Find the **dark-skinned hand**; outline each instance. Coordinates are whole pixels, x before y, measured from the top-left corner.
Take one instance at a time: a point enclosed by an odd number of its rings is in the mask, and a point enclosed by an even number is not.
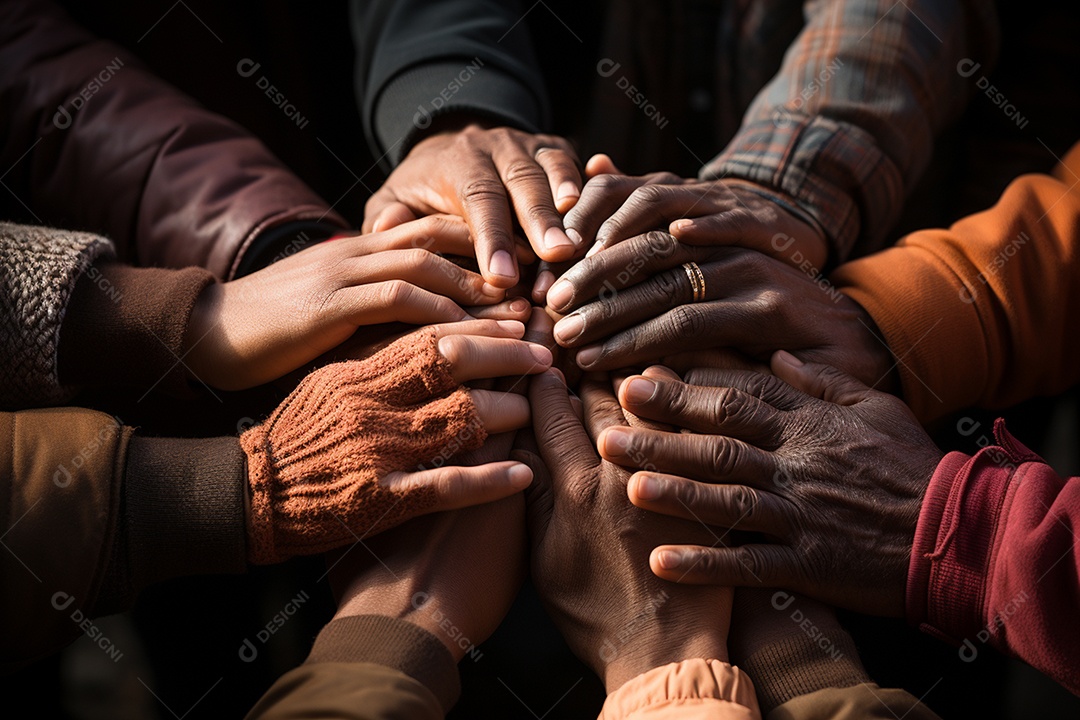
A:
[[[582,183],[577,157],[569,143],[558,136],[536,135],[505,127],[493,127],[483,121],[448,116],[412,149],[365,206],[364,231],[381,230],[422,215],[445,213],[463,216],[471,231],[481,275],[491,284],[505,289],[514,286],[519,279],[514,223],[519,223],[536,255],[546,261],[564,261],[585,250],[581,242],[564,232],[561,214],[570,208],[580,195]]]
[[[608,428],[597,441],[604,458],[627,468],[648,468],[632,476],[627,493],[636,506],[676,517],[693,517],[709,524],[762,533],[764,540],[734,548],[695,547],[668,540],[652,551],[650,563],[657,576],[680,582],[787,588],[839,606],[871,614],[902,616],[909,557],[923,494],[942,455],[903,402],[823,364],[805,364],[781,351],[772,359],[773,375],[721,370],[695,371],[688,376],[689,384],[664,377],[666,370],[627,379],[620,388],[620,404],[640,417],[681,426],[690,432],[661,432],[636,428]]]
[[[592,254],[608,249],[623,241],[652,230],[665,229],[686,244],[707,246],[726,245],[754,249],[794,265],[806,261],[819,268],[824,267],[828,254],[828,247],[824,234],[777,201],[773,191],[739,180],[705,181],[681,178],[671,173],[663,172],[634,177],[618,174],[613,166],[609,172],[591,177],[582,191],[580,199],[566,215],[563,226],[581,237]]]
[[[560,375],[551,370],[532,379],[529,402],[534,409],[534,428],[539,449],[518,450],[510,456],[533,467],[534,481],[527,494],[532,576],[546,607],[573,651],[604,680],[609,692],[641,673],[664,664],[692,658],[727,659],[726,643],[732,594],[729,588],[672,584],[654,575],[648,567],[648,555],[660,537],[681,537],[683,542],[717,544],[721,536],[696,521],[688,522],[636,509],[627,501],[626,484],[629,472],[598,457],[592,438],[609,426],[626,424],[606,376],[589,376],[583,381],[584,425],[576,414]]]
[[[886,344],[877,336],[875,323],[860,305],[829,284],[756,251],[737,248],[691,246],[664,232],[649,232],[585,259],[568,271],[547,296],[552,312],[567,313],[556,325],[555,336],[561,346],[577,350],[576,362],[586,370],[605,370],[659,361],[673,353],[728,348],[765,363],[775,350],[786,349],[805,361],[828,363],[856,376],[865,383],[887,391],[900,388],[893,358]],[[692,261],[698,264],[706,280],[706,300],[695,303],[683,263]]]

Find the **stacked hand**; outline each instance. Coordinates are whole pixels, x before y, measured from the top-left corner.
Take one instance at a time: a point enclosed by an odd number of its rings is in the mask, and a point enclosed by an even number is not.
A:
[[[664,368],[654,368],[621,384],[621,407],[641,417],[687,429],[684,433],[637,428],[610,427],[597,440],[603,458],[628,468],[644,468],[629,479],[628,492],[632,503],[650,511],[764,534],[764,541],[733,548],[700,547],[674,540],[661,542],[649,559],[656,575],[676,582],[789,588],[842,607],[877,614],[901,616],[910,552],[923,493],[942,455],[901,400],[873,390],[831,367],[803,363],[781,351],[772,360],[775,376],[735,371],[696,371],[684,383]]]

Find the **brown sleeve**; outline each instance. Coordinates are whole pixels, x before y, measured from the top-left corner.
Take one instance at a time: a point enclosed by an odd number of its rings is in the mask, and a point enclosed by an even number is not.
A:
[[[0,414],[0,506],[4,514],[0,522],[4,551],[0,553],[0,632],[0,669],[10,670],[51,654],[85,630],[80,626],[95,595],[107,560],[106,549],[112,541],[113,521],[119,507],[124,460],[133,431],[106,414],[88,410],[60,408]]]
[[[260,700],[246,717],[282,720],[315,717],[331,717],[351,720],[407,717],[422,720],[440,720],[458,698],[460,688],[456,665],[450,652],[440,640],[430,633],[406,621],[385,616],[365,615],[335,619],[321,631],[306,662],[280,678]]]
[[[11,670],[52,653],[85,632],[106,652],[119,652],[92,622],[93,617],[127,608],[140,588],[154,581],[183,574],[238,571],[245,569],[243,491],[246,474],[237,439],[169,440],[140,439],[109,415],[85,409],[55,409],[0,413],[0,490],[3,494],[0,540],[7,552],[0,552],[0,670]]]
[[[136,435],[130,439],[118,516],[101,585],[90,611],[95,615],[103,615],[129,608],[144,587],[163,580],[195,574],[240,573],[247,569],[244,494],[247,490],[246,462],[236,437],[195,439],[144,438]]]
[[[1080,149],[1077,145],[1052,175],[1025,175],[1010,184],[995,207],[960,220],[947,230],[925,230],[908,235],[892,249],[840,266],[831,281],[866,309],[883,333],[898,362],[905,400],[924,423],[966,406],[1005,407],[1033,396],[1060,392],[1080,380],[1080,365],[1075,360],[1080,347],[1080,334],[1074,330],[1080,319],[1080,250]]]
[[[181,360],[186,350],[184,338],[194,305],[203,288],[215,281],[210,272],[199,268],[177,270],[131,267],[112,262],[99,262],[88,268],[75,285],[60,331],[58,366],[61,384],[72,386],[124,386],[143,392],[153,389],[178,395],[189,391],[189,383],[196,382]]]

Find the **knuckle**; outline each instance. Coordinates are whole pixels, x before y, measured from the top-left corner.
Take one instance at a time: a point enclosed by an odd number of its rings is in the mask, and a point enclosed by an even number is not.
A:
[[[743,519],[754,520],[759,507],[760,498],[756,491],[746,486],[731,486],[728,492],[728,502],[730,509],[735,515],[734,525]]]
[[[502,174],[506,185],[511,186],[541,182],[546,183],[546,174],[541,166],[531,160],[519,159],[508,162],[502,169]]]
[[[505,190],[502,183],[497,178],[489,176],[483,176],[471,179],[462,186],[460,193],[461,200],[467,204],[482,202],[500,201],[505,203],[506,197]]]
[[[712,478],[723,479],[732,475],[740,459],[740,449],[732,443],[719,440],[714,444],[713,451],[709,457],[708,469]]]
[[[587,187],[595,188],[598,193],[605,194],[613,192],[622,186],[626,179],[616,175],[604,174],[592,178],[587,183]]]
[[[398,279],[385,282],[382,286],[381,293],[381,299],[387,306],[392,307],[409,303],[413,299],[414,295],[415,287],[408,282]]]
[[[466,336],[458,335],[449,335],[442,337],[439,341],[439,349],[448,362],[456,368],[469,359],[471,352],[471,343]],[[474,394],[472,398],[475,404],[478,397]]]
[[[679,282],[679,277],[678,273],[682,273],[681,269],[676,272],[660,274],[653,278],[652,288],[657,300],[662,303],[664,307],[680,307],[679,302],[682,287]]]
[[[643,239],[644,252],[654,257],[666,258],[672,256],[678,250],[679,244],[678,240],[671,234],[664,231],[655,230],[647,232]]]
[[[743,583],[747,584],[756,583],[763,573],[763,562],[758,552],[747,547],[743,546],[736,549],[734,556],[736,563],[733,569],[737,578]]]
[[[635,204],[648,205],[654,204],[660,201],[670,193],[670,189],[666,185],[650,184],[639,187],[632,192],[630,198],[630,202]]]
[[[692,305],[680,305],[671,311],[670,317],[672,330],[678,338],[698,338],[706,332],[706,324],[704,316]]]

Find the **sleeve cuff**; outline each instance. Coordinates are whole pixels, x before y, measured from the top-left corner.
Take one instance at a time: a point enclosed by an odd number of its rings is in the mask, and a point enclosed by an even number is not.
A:
[[[237,264],[233,279],[243,277],[341,233],[344,229],[339,225],[311,220],[299,220],[278,225],[262,232],[249,246]]]
[[[134,267],[110,263],[90,267],[77,284],[62,330],[58,356],[61,379],[65,384],[101,386],[116,385],[148,390],[155,387],[178,395],[188,391],[188,377],[185,367],[178,360],[184,353],[183,341],[194,304],[202,290],[215,280],[211,273],[198,267],[179,270]]]
[[[128,448],[118,528],[96,610],[102,614],[129,606],[141,589],[153,583],[175,577],[204,574],[239,573],[246,571],[246,539],[243,495],[246,491],[246,463],[237,438],[185,439],[147,438],[134,436]]]
[[[400,163],[436,118],[453,113],[470,113],[492,119],[504,125],[528,132],[538,132],[542,122],[542,106],[533,92],[511,75],[484,65],[482,60],[475,58],[431,63],[405,70],[387,84],[374,104],[372,123],[375,137],[391,167]]]
[[[999,445],[984,448],[972,457],[954,451],[942,460],[930,481],[920,513],[909,567],[906,596],[906,612],[909,622],[925,632],[957,645],[983,628],[990,564],[998,539],[1003,507],[1017,468],[1023,462],[1039,460],[1037,456],[1008,435],[1000,418],[994,425]]]
[[[338,618],[329,623],[319,634],[306,663],[369,663],[392,668],[413,678],[428,688],[439,701],[445,711],[449,711],[460,695],[460,682],[456,664],[450,652],[438,638],[418,626],[401,619],[376,615],[363,615]]]
[[[704,180],[727,178],[740,179],[773,189],[789,197],[824,230],[830,242],[831,260],[840,264],[852,254],[858,242],[862,253],[878,248],[898,215],[904,195],[903,179],[898,168],[877,146],[869,134],[855,126],[821,117],[792,112],[768,120],[758,120],[745,125],[722,153],[703,168],[698,175]]]
[[[713,659],[691,659],[655,668],[630,680],[608,696],[598,720],[620,720],[634,718],[668,718],[677,707],[680,717],[699,717],[686,713],[697,705],[701,717],[713,717],[714,713],[722,712],[724,718],[760,718],[754,687],[748,676],[739,669],[725,662]]]

